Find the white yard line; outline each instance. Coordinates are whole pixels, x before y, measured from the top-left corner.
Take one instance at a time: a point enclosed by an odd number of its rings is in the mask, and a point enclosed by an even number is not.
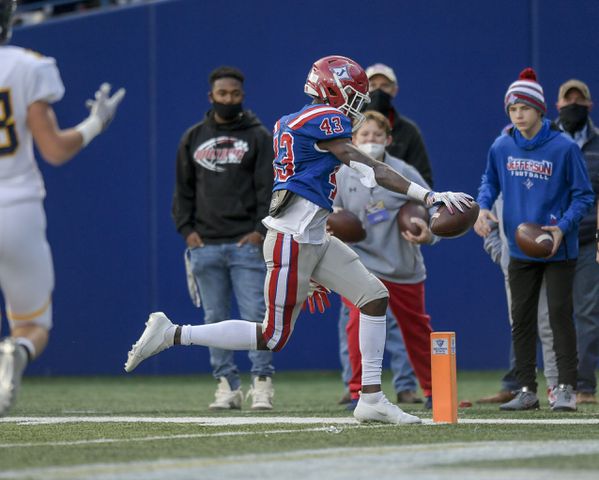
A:
[[[42,417],[10,417],[0,418],[0,423],[12,423],[33,425],[40,424],[85,423],[161,423],[184,424],[196,424],[210,426],[259,425],[284,424],[309,425],[320,424],[357,424],[356,420],[352,417],[279,417],[254,415],[246,417],[229,416],[225,417],[158,417],[136,416],[82,416]]]
[[[136,416],[50,416],[42,417],[32,416],[30,417],[8,417],[0,418],[0,423],[14,423],[22,425],[33,425],[79,423],[158,423],[181,424],[194,424],[208,426],[270,425],[279,424],[312,425],[318,424],[325,425],[355,425],[359,423],[352,417],[312,417],[258,416],[239,417],[235,416],[223,417],[158,417]],[[594,425],[599,424],[599,418],[579,418],[575,414],[570,418],[541,419],[533,418],[529,419],[523,418],[516,419],[510,418],[479,418],[459,419],[459,424],[480,424],[563,425]],[[435,425],[431,419],[423,419],[424,425]]]
[[[216,458],[166,459],[152,461],[82,465],[66,467],[50,467],[0,472],[0,478],[56,480],[60,479],[127,480],[157,480],[161,479],[178,480],[193,478],[217,478],[221,480],[247,479],[278,480],[284,478],[308,480],[342,480],[368,477],[383,480],[411,479],[428,480],[466,480],[520,478],[531,480],[549,480],[575,477],[579,480],[594,480],[598,477],[595,471],[582,470],[528,469],[509,469],[510,461],[515,459],[552,458],[548,463],[552,463],[562,456],[599,454],[599,441],[552,441],[521,442],[513,441],[485,442],[465,442],[377,447],[339,448],[220,457]],[[481,461],[505,461],[504,466],[497,468],[468,467],[471,463]]]
[[[187,439],[215,437],[264,435],[273,434],[282,434],[308,432],[318,432],[341,433],[342,430],[332,426],[330,427],[303,428],[284,430],[284,429],[260,431],[256,432],[250,431],[241,431],[217,432],[198,434],[179,434],[155,436],[149,436],[129,438],[107,438],[83,440],[67,441],[38,442],[18,443],[0,443],[0,449],[17,448],[48,447],[87,445],[100,444],[142,442],[166,440]],[[357,425],[348,427],[349,428],[357,428]]]
[[[123,417],[78,416],[76,417],[9,417],[0,419],[0,423],[14,423],[18,425],[27,426],[74,423],[145,423],[190,424],[213,427],[231,427],[236,426],[289,424],[301,426],[294,429],[276,429],[256,432],[252,431],[231,431],[209,432],[193,434],[181,434],[120,438],[107,438],[42,442],[0,443],[0,450],[24,448],[43,447],[78,446],[84,445],[147,442],[167,440],[217,437],[250,436],[270,434],[285,434],[305,432],[326,432],[332,434],[339,434],[346,428],[360,428],[360,424],[354,419],[350,417],[218,417],[135,417],[131,416]],[[599,419],[561,418],[563,419],[464,419],[460,420],[459,424],[493,424],[497,425],[506,424],[537,425],[541,424],[564,425],[594,425],[599,424]],[[423,419],[424,426],[435,426],[431,419]],[[375,427],[382,428],[390,426],[385,424],[369,424],[370,428]],[[305,425],[322,425],[318,427],[300,428]]]

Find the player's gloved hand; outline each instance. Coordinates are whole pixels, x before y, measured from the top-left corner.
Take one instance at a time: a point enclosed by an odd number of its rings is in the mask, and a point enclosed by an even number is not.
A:
[[[103,83],[95,94],[95,98],[86,101],[86,105],[90,111],[89,117],[74,128],[83,136],[83,146],[86,146],[94,138],[106,129],[114,117],[118,107],[125,95],[126,91],[123,87],[110,96],[111,86],[107,83]]]
[[[425,199],[426,206],[430,208],[431,206],[436,205],[445,204],[450,212],[450,213],[454,214],[454,207],[458,209],[460,212],[464,212],[462,205],[470,208],[474,199],[468,194],[460,192],[450,192],[430,192]]]
[[[329,289],[311,280],[307,299],[303,307],[304,309],[307,303],[310,314],[316,313],[317,308],[320,313],[324,313],[325,309],[331,306],[330,302],[328,298],[328,294],[331,293]]]

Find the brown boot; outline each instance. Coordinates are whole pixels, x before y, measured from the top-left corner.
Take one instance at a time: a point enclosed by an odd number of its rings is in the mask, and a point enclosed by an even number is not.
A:
[[[597,400],[595,394],[594,394],[590,392],[578,392],[577,395],[577,404],[597,404]]]
[[[506,403],[512,400],[516,395],[510,391],[504,390],[500,390],[497,394],[476,400],[476,403],[481,404],[502,403]]]
[[[423,403],[423,400],[416,395],[416,392],[412,391],[402,391],[397,393],[397,403],[403,403],[412,404]]]
[[[352,401],[351,400],[350,392],[346,392],[340,399],[338,402],[338,405],[343,405],[348,404]]]

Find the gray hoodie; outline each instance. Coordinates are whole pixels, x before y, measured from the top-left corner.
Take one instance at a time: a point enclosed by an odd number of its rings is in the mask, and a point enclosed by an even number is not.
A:
[[[405,240],[400,234],[396,218],[399,210],[408,199],[407,196],[390,191],[380,186],[370,188],[363,186],[360,180],[361,174],[346,166],[342,166],[336,175],[337,181],[337,194],[334,201],[334,206],[349,210],[360,218],[367,233],[366,240],[349,245],[359,256],[366,268],[379,278],[401,284],[413,284],[423,282],[426,277],[426,271],[420,247]],[[428,189],[428,186],[416,169],[405,162],[389,155],[385,154],[384,162],[410,180]],[[371,203],[382,201],[389,214],[389,219],[373,225],[367,219],[366,206]]]

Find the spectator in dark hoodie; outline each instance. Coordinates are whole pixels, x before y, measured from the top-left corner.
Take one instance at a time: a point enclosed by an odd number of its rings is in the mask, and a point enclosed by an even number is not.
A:
[[[239,307],[240,319],[261,323],[264,318],[265,310],[263,291],[266,271],[262,250],[262,245],[266,231],[261,221],[268,213],[273,181],[273,159],[272,136],[252,112],[243,108],[244,93],[242,72],[232,67],[218,67],[209,76],[211,89],[208,95],[212,108],[201,122],[188,129],[180,142],[177,158],[176,181],[172,212],[176,227],[185,240],[187,247],[186,255],[190,275],[195,281],[205,314],[204,323],[212,323],[231,318],[231,300],[234,292]],[[210,348],[210,358],[214,376],[219,383],[211,409],[240,409],[243,397],[238,369],[234,361],[234,351]],[[252,367],[252,384],[250,391],[253,410],[272,410],[273,387],[271,378],[274,372],[272,364],[272,351],[248,351]]]

